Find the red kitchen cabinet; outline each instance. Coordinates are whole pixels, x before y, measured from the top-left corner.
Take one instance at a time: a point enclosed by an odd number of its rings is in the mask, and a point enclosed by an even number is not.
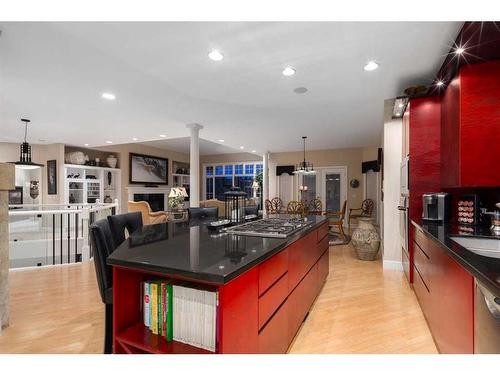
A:
[[[496,60],[482,63],[462,66],[458,75],[450,83],[443,97],[442,114],[441,146],[442,158],[442,186],[447,188],[454,187],[498,187],[498,176],[500,172],[500,164],[494,151],[500,142],[500,67],[500,61]]]
[[[441,152],[440,148],[441,126],[441,97],[425,97],[419,98],[411,99],[409,120],[410,134],[409,146],[410,150],[409,169],[409,190],[410,190],[408,215],[410,220],[420,220],[422,216],[422,194],[429,192],[437,192],[441,190]],[[413,243],[410,239],[409,243],[408,260],[409,278],[411,284],[414,278],[413,273]],[[409,225],[409,239],[413,238],[413,226]]]
[[[414,274],[414,290],[418,298],[421,307],[438,348],[441,353],[454,353],[469,354],[473,353],[473,312],[474,284],[473,277],[468,272],[446,253],[442,247],[415,226],[414,247],[415,251]]]

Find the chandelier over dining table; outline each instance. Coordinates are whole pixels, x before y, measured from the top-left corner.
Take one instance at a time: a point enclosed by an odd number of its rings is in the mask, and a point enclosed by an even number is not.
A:
[[[304,136],[302,137],[303,141],[303,157],[304,155],[303,161],[302,161],[295,165],[295,169],[293,173],[296,174],[315,174],[316,172],[314,169],[313,165],[311,162],[307,162],[306,160],[305,143],[307,138],[308,137]]]

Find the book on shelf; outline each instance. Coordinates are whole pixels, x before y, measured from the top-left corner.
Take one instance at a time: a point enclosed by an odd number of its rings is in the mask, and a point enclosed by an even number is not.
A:
[[[215,352],[218,340],[217,334],[218,330],[218,292],[195,287],[188,284],[176,285],[164,280],[156,280],[143,282],[143,306],[144,324],[156,335],[163,336],[168,342],[173,340]]]

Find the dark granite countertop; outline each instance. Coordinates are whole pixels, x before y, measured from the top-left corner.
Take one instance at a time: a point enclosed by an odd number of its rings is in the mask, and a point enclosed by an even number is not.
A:
[[[463,247],[451,239],[449,236],[493,238],[499,239],[492,235],[488,227],[474,227],[468,228],[457,224],[447,223],[431,223],[423,221],[417,221],[411,220],[413,224],[420,228],[433,239],[454,259],[472,274],[476,278],[496,295],[500,295],[500,259],[487,257],[476,254]]]
[[[308,219],[312,224],[287,238],[268,238],[234,235],[219,231],[212,231],[207,228],[206,222],[187,222],[177,223],[173,222],[146,226],[135,232],[108,257],[108,264],[127,268],[180,276],[195,280],[203,281],[218,284],[225,284],[252,267],[264,261],[298,239],[317,228],[326,221],[326,216],[309,216]]]

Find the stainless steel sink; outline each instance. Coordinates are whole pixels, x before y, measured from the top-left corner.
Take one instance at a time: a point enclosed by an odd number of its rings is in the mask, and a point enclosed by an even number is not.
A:
[[[459,237],[452,236],[451,239],[468,250],[479,255],[494,258],[500,258],[500,239],[477,238]]]

